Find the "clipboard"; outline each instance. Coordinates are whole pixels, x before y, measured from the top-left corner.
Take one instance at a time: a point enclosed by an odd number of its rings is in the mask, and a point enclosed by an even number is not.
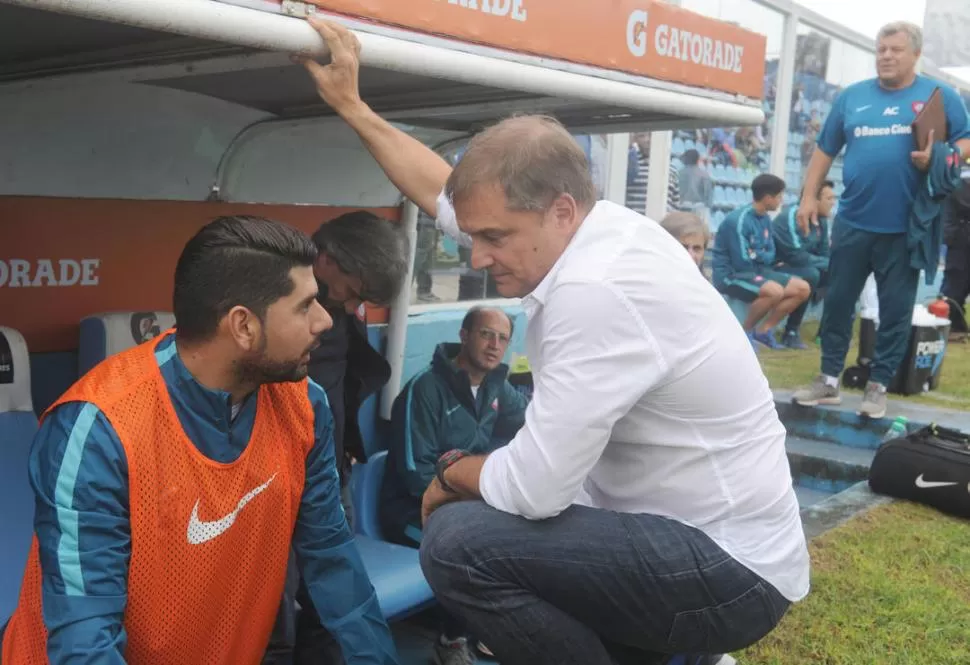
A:
[[[936,87],[928,100],[918,113],[912,125],[915,146],[917,150],[925,150],[929,139],[929,135],[932,129],[934,136],[934,140],[946,142],[948,136],[946,116],[941,88]]]

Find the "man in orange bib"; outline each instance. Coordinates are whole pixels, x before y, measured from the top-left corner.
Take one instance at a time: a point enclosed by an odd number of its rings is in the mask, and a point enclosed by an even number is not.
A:
[[[29,474],[37,499],[35,533],[18,607],[4,631],[1,659],[4,664],[256,665],[263,656],[279,608],[291,544],[320,620],[337,637],[348,665],[390,665],[398,663],[392,640],[343,513],[332,437],[333,421],[324,390],[306,377],[310,353],[332,321],[318,302],[312,266],[318,250],[304,234],[284,225],[255,217],[224,217],[211,222],[186,244],[175,271],[174,306],[176,329],[130,350],[108,358],[75,383],[45,414],[29,459]]]

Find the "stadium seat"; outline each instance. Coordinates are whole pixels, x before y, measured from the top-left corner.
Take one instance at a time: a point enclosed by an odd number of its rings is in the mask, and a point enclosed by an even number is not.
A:
[[[31,397],[29,357],[25,341],[20,333],[10,328],[0,327],[0,430],[4,435],[0,439],[0,626],[5,625],[16,605],[33,531],[34,499],[28,480],[27,463],[30,446],[38,427],[38,421],[33,409]]]
[[[387,452],[383,451],[370,456],[367,463],[355,464],[351,479],[358,547],[369,575],[375,587],[382,610],[388,620],[399,619],[418,611],[433,603],[434,596],[421,571],[417,550],[384,541],[377,512],[380,499],[380,490],[387,459]]]
[[[743,323],[747,316],[750,305],[738,299],[729,297],[729,296],[722,294],[723,297],[739,322]]]
[[[168,312],[141,311],[143,312],[112,312],[88,316],[81,321],[78,360],[79,377],[83,375],[100,362],[109,356],[131,348],[160,334],[175,325],[174,315]]]
[[[722,206],[726,204],[727,200],[725,189],[722,185],[716,185],[714,189],[713,198],[713,206]]]
[[[383,540],[383,535],[378,517],[378,510],[381,486],[383,479],[387,458],[387,451],[382,451],[369,456],[367,463],[361,463],[355,464],[351,475],[352,491],[355,513],[356,532],[377,540]]]
[[[424,577],[420,567],[418,550],[357,535],[356,542],[368,575],[375,589],[382,612],[388,621],[400,620],[423,610],[434,604],[434,594]]]

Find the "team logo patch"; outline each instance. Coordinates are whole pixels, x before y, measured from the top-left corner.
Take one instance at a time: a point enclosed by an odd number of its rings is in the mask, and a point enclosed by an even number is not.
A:
[[[495,398],[492,403],[491,406],[492,409],[497,412],[499,409],[499,402],[497,398]]]
[[[357,319],[362,322],[366,323],[366,307],[362,302],[357,309],[355,313]]]
[[[922,101],[916,101],[912,103],[912,109],[914,113],[919,114],[923,109],[926,103]]]
[[[134,312],[130,318],[130,327],[132,338],[137,345],[161,335],[161,330],[156,312]]]
[[[765,278],[763,276],[759,275],[755,276],[753,281],[756,283],[760,283],[760,282],[764,281]]]

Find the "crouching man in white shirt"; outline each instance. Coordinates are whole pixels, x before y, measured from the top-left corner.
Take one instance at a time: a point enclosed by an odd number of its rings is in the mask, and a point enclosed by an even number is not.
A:
[[[785,432],[753,350],[731,311],[675,239],[656,223],[622,206],[597,201],[584,154],[565,129],[548,117],[520,117],[503,122],[474,137],[455,170],[426,147],[382,120],[360,100],[357,87],[358,43],[341,27],[314,21],[333,52],[333,64],[306,63],[321,95],[354,129],[394,183],[450,233],[471,242],[473,267],[489,270],[502,296],[521,297],[528,317],[527,348],[536,386],[525,424],[510,444],[484,457],[446,452],[423,502],[425,525],[421,554],[423,570],[442,605],[467,623],[504,665],[603,665],[662,662],[666,653],[728,653],[749,646],[771,632],[792,603],[809,593],[809,559],[785,450]]]

